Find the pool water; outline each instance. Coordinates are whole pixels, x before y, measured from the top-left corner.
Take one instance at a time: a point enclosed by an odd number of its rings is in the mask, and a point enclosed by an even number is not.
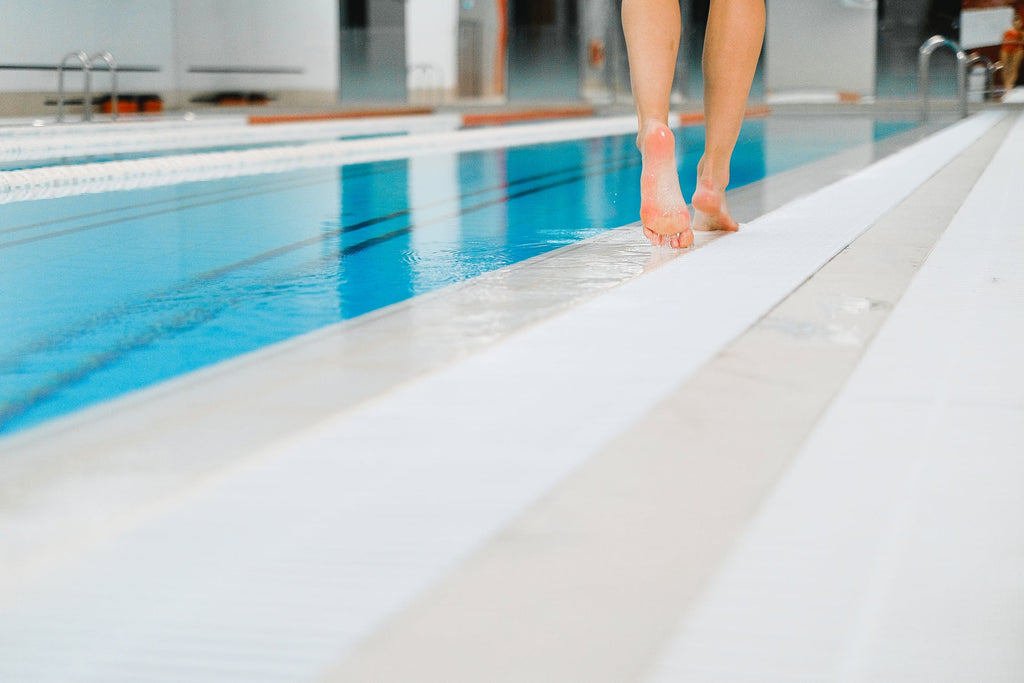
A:
[[[0,205],[0,434],[9,433],[167,379],[467,279],[636,221],[640,162],[632,135],[367,163],[289,173]],[[869,142],[909,129],[914,123],[871,122],[867,139],[836,139],[825,126],[786,140],[786,154],[765,153],[773,144],[765,120],[745,123],[731,168],[733,188],[831,154],[858,142]],[[684,194],[690,195],[704,128],[690,126],[677,131]]]

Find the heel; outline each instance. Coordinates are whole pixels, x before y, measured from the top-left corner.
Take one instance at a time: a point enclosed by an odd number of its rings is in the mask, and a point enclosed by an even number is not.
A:
[[[710,182],[705,180],[699,181],[692,199],[693,206],[698,211],[711,214],[719,212],[721,208],[721,196]]]

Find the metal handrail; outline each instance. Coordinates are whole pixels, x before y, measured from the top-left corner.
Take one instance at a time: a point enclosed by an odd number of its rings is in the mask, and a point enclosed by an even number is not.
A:
[[[986,89],[983,95],[990,96],[995,93],[995,79],[994,75],[996,71],[1002,68],[1001,64],[996,65],[989,59],[983,55],[976,53],[972,53],[968,58],[966,65],[968,70],[976,64],[982,64],[986,72]]]
[[[105,51],[95,54],[90,60],[90,65],[101,60],[106,63],[111,75],[112,120],[118,119],[119,108],[118,104],[119,100],[117,73],[117,62],[109,51]]]
[[[967,72],[967,66],[968,58],[959,44],[952,40],[936,34],[923,43],[919,50],[919,90],[921,97],[921,120],[927,120],[929,108],[928,78],[931,54],[940,47],[948,47],[954,51],[957,61],[957,72],[958,94],[960,102],[960,114],[962,119],[968,115]]]
[[[64,71],[68,60],[74,58],[81,62],[84,73],[84,107],[83,120],[89,120],[91,116],[91,64],[88,55],[81,50],[67,53],[58,66],[58,104],[57,121],[61,123],[64,119],[65,96],[64,89]]]

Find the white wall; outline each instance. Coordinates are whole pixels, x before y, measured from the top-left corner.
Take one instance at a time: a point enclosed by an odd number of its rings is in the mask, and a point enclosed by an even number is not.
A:
[[[159,73],[119,74],[121,91],[152,92],[235,90],[320,92],[326,102],[335,100],[338,80],[338,0],[0,0],[0,62],[11,64],[57,64],[66,53],[81,49],[90,54],[108,49],[122,65],[159,66]],[[52,71],[0,70],[0,93],[56,93],[57,74]],[[187,73],[190,66],[262,67],[291,67],[303,70],[301,75],[216,75]],[[80,92],[81,75],[69,73],[67,82],[70,93]],[[109,88],[105,73],[94,75],[96,91]]]
[[[836,0],[772,0],[767,3],[767,29],[765,59],[765,88],[770,94],[777,94],[797,90],[814,90],[875,95],[877,21],[876,10],[871,3]]]
[[[174,76],[169,67],[173,53],[171,28],[173,0],[30,0],[0,0],[0,62],[18,64],[57,64],[66,53],[82,49],[90,55],[108,49],[123,64],[160,66],[162,71],[155,74],[122,74],[122,89],[160,90],[174,87]],[[56,72],[0,70],[0,91],[17,92],[55,92],[57,77]],[[68,88],[81,89],[81,75],[68,75]],[[107,88],[105,76],[97,76],[97,87]]]
[[[1003,32],[1011,26],[1015,11],[1015,7],[1007,6],[962,11],[961,19],[960,43],[964,50],[969,50],[982,47],[1001,45]]]
[[[457,79],[457,46],[458,0],[406,0],[406,58],[408,65],[430,64],[441,70],[443,89],[449,92],[455,88]],[[410,83],[410,87],[416,87],[415,83]]]
[[[256,2],[252,0],[175,0],[174,28],[177,76],[183,90],[324,90],[334,92],[337,86],[339,57],[338,44],[339,11],[337,0],[280,0]],[[301,75],[190,74],[187,69],[194,66],[247,67],[279,67],[302,69]]]

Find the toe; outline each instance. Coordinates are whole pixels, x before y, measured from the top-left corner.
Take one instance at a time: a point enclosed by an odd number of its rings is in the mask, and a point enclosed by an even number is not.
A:
[[[661,243],[662,236],[648,228],[644,227],[643,231],[646,238],[655,246],[659,246]]]

